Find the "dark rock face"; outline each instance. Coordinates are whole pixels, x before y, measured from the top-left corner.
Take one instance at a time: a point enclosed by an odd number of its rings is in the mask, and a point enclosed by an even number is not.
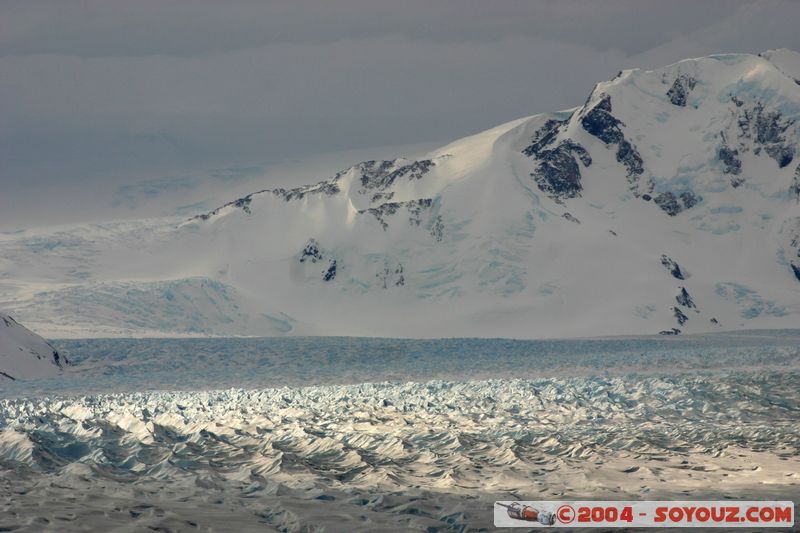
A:
[[[371,214],[379,221],[384,231],[388,230],[388,226],[387,217],[395,214],[400,210],[405,208],[409,214],[409,224],[419,226],[422,221],[422,213],[432,207],[433,203],[433,199],[428,198],[401,202],[388,202],[376,207],[366,209],[358,211],[359,214]]]
[[[541,151],[554,142],[561,129],[568,121],[562,121],[551,119],[546,121],[544,125],[540,129],[536,131],[532,140],[532,144],[525,148],[522,152],[529,157],[537,157]]]
[[[677,196],[671,192],[665,192],[661,193],[654,198],[654,202],[664,211],[671,216],[674,216],[686,209],[688,209],[696,205],[702,198],[689,191],[684,191]]]
[[[792,225],[786,228],[788,239],[788,246],[784,247],[784,251],[788,257],[790,270],[798,281],[800,281],[800,217],[795,217],[793,221],[787,221],[786,223]]]
[[[723,131],[721,134],[722,142],[717,151],[717,155],[723,166],[723,172],[731,176],[731,183],[733,187],[738,187],[743,183],[741,154],[752,149],[754,155],[759,155],[763,151],[771,158],[775,160],[780,168],[788,166],[794,159],[796,152],[796,141],[787,138],[786,131],[795,124],[793,119],[785,119],[780,111],[768,111],[760,101],[748,103],[734,96],[730,96],[735,107],[732,111],[736,126],[738,130],[738,145],[733,147]]]
[[[693,300],[688,292],[685,287],[681,287],[680,293],[676,296],[676,300],[678,304],[688,308],[697,308]]]
[[[251,214],[250,206],[253,196],[265,191],[259,191],[225,204],[218,208],[208,213],[201,214],[192,218],[195,220],[200,220],[205,221],[220,213],[225,207],[234,207],[243,210],[246,214]]]
[[[299,200],[310,194],[321,194],[327,196],[332,196],[337,194],[341,191],[337,183],[338,179],[338,174],[336,178],[318,183],[314,185],[300,187],[288,190],[280,188],[272,190],[273,194],[282,198],[286,201]]]
[[[677,321],[680,326],[682,326],[688,321],[688,317],[677,307],[673,307],[673,314]]]
[[[68,365],[69,363],[69,359],[68,359],[60,354],[59,354],[57,350],[53,350],[53,363],[59,368],[64,368],[64,365]]]
[[[540,189],[555,200],[562,200],[566,198],[573,198],[579,196],[582,188],[580,168],[575,156],[579,157],[584,166],[588,166],[592,163],[588,153],[581,145],[565,139],[555,149],[543,150],[538,154],[539,164],[535,172],[531,174]]]
[[[583,146],[569,139],[563,140],[553,148],[549,148],[555,141],[560,129],[565,125],[567,121],[548,120],[535,134],[530,145],[523,150],[524,154],[530,157],[535,157],[539,162],[535,172],[531,174],[539,189],[554,200],[560,203],[563,199],[578,197],[582,189],[580,168],[578,160],[586,167],[590,166],[592,161],[590,156]]]
[[[684,205],[685,209],[690,209],[702,200],[702,198],[698,196],[694,195],[693,191],[685,191],[680,193],[680,198]]]
[[[771,112],[765,111],[762,104],[758,103],[755,108],[755,116],[754,125],[756,142],[765,147],[766,153],[777,162],[781,168],[785,167],[792,162],[795,152],[795,146],[787,142],[783,134],[794,122],[794,120],[784,120],[780,112]]]
[[[376,191],[371,198],[371,202],[388,201],[394,196],[394,192],[382,193],[398,179],[404,177],[410,180],[420,179],[434,167],[436,163],[432,160],[414,161],[396,168],[397,160],[381,161],[372,160],[360,163],[336,174],[333,178],[310,185],[289,189],[280,188],[261,190],[226,204],[208,213],[199,215],[193,218],[199,220],[208,220],[219,213],[226,207],[236,207],[250,214],[250,205],[253,197],[260,194],[271,193],[287,202],[302,199],[309,195],[316,195],[333,196],[341,192],[339,184],[341,177],[352,169],[359,173],[362,187],[360,193],[365,194],[369,191]]]
[[[414,161],[408,164],[395,168],[397,160],[385,161],[375,161],[373,160],[360,163],[355,168],[361,175],[362,192],[369,190],[384,190],[390,187],[399,179],[405,177],[409,180],[415,180],[420,179],[435,166],[435,162],[431,160]]]
[[[217,215],[224,209],[228,207],[232,207],[240,209],[249,215],[251,212],[250,206],[254,197],[263,194],[271,193],[287,202],[302,199],[308,195],[313,194],[321,194],[327,196],[332,196],[339,193],[340,189],[337,183],[342,173],[338,173],[334,178],[311,185],[290,189],[277,188],[271,190],[267,189],[255,192],[246,196],[225,204],[210,212],[193,217],[193,220],[199,220],[206,221]]]
[[[786,167],[793,161],[795,153],[795,148],[792,146],[769,146],[765,149],[768,155],[778,162],[780,168]]]
[[[435,219],[432,221],[431,228],[430,232],[436,242],[441,242],[444,238],[445,227],[441,215],[437,215]]]
[[[322,281],[329,282],[335,279],[337,272],[337,260],[328,253],[323,253],[319,244],[315,239],[311,238],[300,253],[298,259],[299,263],[304,263],[308,262],[313,263],[322,262],[327,256],[328,260],[328,265],[322,273]]]
[[[643,161],[640,155],[634,146],[628,140],[624,140],[620,142],[616,157],[617,161],[623,164],[627,169],[628,178],[640,176],[644,171]]]
[[[681,280],[685,280],[685,276],[677,262],[665,255],[661,255],[661,263],[669,272],[674,278]]]
[[[710,320],[711,323],[715,324],[719,324],[718,320],[716,318],[712,317]]]
[[[621,128],[622,122],[613,116],[610,95],[604,94],[596,105],[582,116],[581,123],[585,131],[601,140],[606,144],[619,144],[624,138]]]
[[[737,121],[740,140],[751,140],[755,146],[754,153],[758,154],[763,148],[767,155],[776,161],[781,168],[787,166],[793,161],[796,150],[795,143],[785,138],[785,133],[794,123],[794,119],[784,119],[782,112],[766,110],[761,102],[757,101],[749,106],[743,104],[739,106]]]
[[[308,240],[308,242],[300,253],[299,262],[303,263],[307,261],[314,263],[323,259],[323,257],[320,251],[319,246],[316,240],[312,238]]]
[[[623,123],[612,115],[610,95],[603,94],[599,102],[589,111],[585,111],[581,119],[581,124],[585,131],[601,140],[608,145],[617,145],[616,160],[626,167],[629,181],[633,185],[638,181],[638,177],[644,172],[643,161],[635,146],[629,141],[625,139],[622,129]]]
[[[335,259],[331,259],[328,268],[324,271],[323,276],[323,281],[327,282],[331,281],[335,278],[337,271],[337,263]]]
[[[696,79],[690,76],[684,74],[678,76],[674,81],[672,85],[666,94],[672,104],[677,106],[686,107],[687,99],[689,92],[694,89],[696,85]]]
[[[660,208],[671,216],[675,216],[682,211],[682,207],[678,202],[674,194],[670,192],[664,192],[655,197],[654,201]]]
[[[405,283],[405,279],[403,273],[403,268],[402,264],[398,264],[397,268],[395,270],[396,279],[395,280],[395,285],[398,286],[403,286]]]
[[[794,262],[790,262],[790,266],[797,280],[800,281],[800,262],[796,263]]]
[[[660,335],[670,336],[679,335],[681,332],[681,330],[677,328],[673,328],[670,330],[664,330],[659,332]]]
[[[723,144],[718,150],[718,157],[724,166],[723,171],[725,174],[737,175],[741,174],[741,168],[742,164],[740,159],[738,150],[731,149],[727,144]]]
[[[433,204],[433,199],[420,199],[413,201],[403,202],[409,214],[408,222],[411,225],[419,226],[422,221],[422,215],[423,211],[431,208]]]
[[[378,192],[373,195],[370,200],[370,203],[377,203],[383,201],[390,201],[394,197],[395,193],[393,192],[388,192],[384,193],[382,192]]]
[[[568,212],[563,213],[561,217],[571,222],[578,224],[580,224],[580,220],[579,220]]]
[[[800,165],[799,163],[795,170],[793,183],[790,189],[790,194],[794,194],[796,202],[800,202]]]

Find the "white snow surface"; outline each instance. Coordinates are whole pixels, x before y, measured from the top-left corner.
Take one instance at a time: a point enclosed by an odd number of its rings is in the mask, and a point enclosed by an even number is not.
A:
[[[0,385],[10,381],[48,378],[60,375],[66,360],[60,356],[52,346],[42,338],[21,325],[8,315],[0,312]]]
[[[0,305],[48,337],[225,335],[351,335],[355,336],[564,338],[583,336],[705,332],[746,328],[791,328],[800,325],[800,114],[799,53],[781,49],[760,55],[733,54],[686,60],[654,71],[629,70],[595,87],[584,104],[572,110],[520,119],[455,142],[414,161],[401,159],[360,163],[303,188],[260,191],[195,218],[140,220],[33,229],[0,235]],[[569,143],[579,146],[552,164],[572,172],[571,190],[554,193],[540,178],[549,152]],[[608,104],[611,126],[600,132],[587,122]],[[554,134],[534,153],[522,153],[550,130]],[[693,303],[677,300],[684,289]]]
[[[506,499],[768,499],[797,501],[800,497],[798,447],[799,375],[796,371],[636,378],[566,378],[389,384],[191,392],[155,392],[40,399],[0,400],[0,511],[4,525],[24,531],[164,531],[475,531],[491,529],[493,501]]]

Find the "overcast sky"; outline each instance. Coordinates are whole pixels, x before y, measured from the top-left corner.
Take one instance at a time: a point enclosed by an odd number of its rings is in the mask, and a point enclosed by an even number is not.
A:
[[[0,229],[27,224],[41,209],[49,212],[48,221],[75,220],[83,198],[98,204],[136,209],[162,194],[171,195],[176,206],[202,183],[278,179],[264,169],[278,163],[321,153],[374,147],[450,141],[517,117],[580,105],[596,81],[612,78],[620,68],[653,68],[685,58],[720,52],[757,52],[781,46],[800,50],[800,1],[794,0],[518,0],[322,0],[250,1],[166,0],[74,1],[0,0]]]

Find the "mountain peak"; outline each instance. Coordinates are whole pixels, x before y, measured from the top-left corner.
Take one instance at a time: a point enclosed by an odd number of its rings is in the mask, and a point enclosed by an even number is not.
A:
[[[5,236],[0,245],[7,275],[19,283],[0,288],[2,300],[24,318],[53,321],[61,334],[326,334],[400,336],[480,336],[541,337],[694,332],[796,325],[800,308],[800,88],[794,77],[798,53],[780,49],[759,55],[729,54],[686,60],[656,70],[626,70],[590,90],[586,101],[572,109],[522,118],[454,142],[423,157],[364,161],[292,189],[262,189],[180,224],[88,228],[60,234]],[[85,317],[67,311],[79,305]]]

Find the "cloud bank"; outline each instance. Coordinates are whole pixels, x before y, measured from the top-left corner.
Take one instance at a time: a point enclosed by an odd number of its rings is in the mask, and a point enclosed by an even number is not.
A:
[[[364,0],[272,2],[150,1],[58,1],[6,1],[0,10],[0,228],[24,224],[34,211],[46,210],[52,222],[69,219],[88,196],[141,183],[202,178],[226,168],[256,168],[267,163],[356,148],[451,140],[517,117],[579,105],[597,81],[613,77],[620,68],[654,67],[688,57],[718,52],[757,52],[776,47],[800,48],[800,2],[727,0],[657,2],[640,0],[580,1],[441,1],[369,2]],[[120,205],[119,200],[98,197],[97,203]]]

